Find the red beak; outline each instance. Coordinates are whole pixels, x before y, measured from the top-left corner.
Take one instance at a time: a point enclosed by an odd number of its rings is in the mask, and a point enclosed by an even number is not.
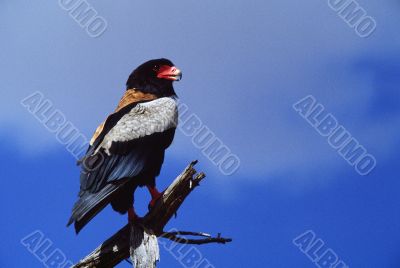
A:
[[[177,68],[174,66],[162,65],[157,73],[157,77],[160,78],[170,80],[177,81],[181,80],[182,76],[182,72]]]

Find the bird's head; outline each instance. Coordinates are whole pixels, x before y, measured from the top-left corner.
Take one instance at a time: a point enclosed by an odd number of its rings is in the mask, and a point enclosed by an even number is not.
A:
[[[173,88],[173,81],[179,81],[182,77],[182,72],[177,68],[174,65],[170,60],[162,58],[163,59],[156,59],[148,61],[142,64],[133,71],[130,75],[126,84],[128,90],[134,88],[141,91],[145,93],[149,93],[154,94],[160,97],[167,96],[174,96],[176,95]]]

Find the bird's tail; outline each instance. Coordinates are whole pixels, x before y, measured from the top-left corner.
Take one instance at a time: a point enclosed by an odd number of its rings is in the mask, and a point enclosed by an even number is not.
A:
[[[94,217],[105,207],[109,204],[113,194],[123,185],[119,184],[108,184],[100,191],[96,193],[91,193],[87,192],[83,193],[73,207],[72,214],[67,225],[68,226],[74,223],[75,230],[77,235],[83,227]]]

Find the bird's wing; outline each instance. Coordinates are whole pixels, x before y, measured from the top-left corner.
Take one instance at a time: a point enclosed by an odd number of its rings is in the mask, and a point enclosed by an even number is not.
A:
[[[157,147],[163,150],[162,137],[164,132],[167,135],[169,129],[175,129],[178,120],[177,105],[175,99],[167,97],[163,97],[152,101],[139,103],[125,107],[118,112],[117,116],[112,116],[107,119],[103,132],[109,129],[106,133],[103,133],[101,141],[99,139],[89,150],[82,166],[81,179],[81,191],[97,192],[109,182],[139,174],[143,169],[154,148]],[[114,125],[112,121],[116,121]]]
[[[100,134],[89,148],[83,161],[80,179],[81,187],[78,201],[75,205],[69,224],[75,221],[75,226],[78,231],[96,214],[108,204],[112,193],[116,192],[127,181],[122,179],[136,176],[153,163],[155,150],[165,150],[172,140],[177,123],[178,117],[176,99],[165,97],[146,102],[129,104],[108,117]],[[156,167],[155,173],[159,172]]]
[[[119,102],[117,107],[114,113],[112,114],[118,113],[119,111],[127,106],[144,101],[149,101],[154,100],[158,97],[156,95],[148,93],[144,93],[140,91],[133,89],[128,89],[123,96]],[[92,146],[102,133],[106,132],[105,127],[105,123],[108,121],[109,117],[105,122],[101,123],[96,130],[90,142],[90,146],[91,144]]]
[[[105,136],[99,147],[96,150],[104,149],[107,154],[118,153],[114,145],[134,141],[149,135],[163,132],[171,128],[176,127],[177,121],[177,108],[176,101],[172,98],[165,97],[144,103],[139,103],[121,118],[116,124]]]

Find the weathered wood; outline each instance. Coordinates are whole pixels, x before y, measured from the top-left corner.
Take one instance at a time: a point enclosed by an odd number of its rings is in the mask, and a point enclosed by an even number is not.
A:
[[[160,258],[157,236],[149,230],[137,225],[133,224],[131,225],[130,244],[130,254],[132,262],[135,268],[155,268],[157,263]]]
[[[129,225],[126,225],[115,234],[104,242],[92,252],[83,259],[78,263],[72,266],[78,268],[99,268],[103,267],[106,268],[113,267],[119,263],[124,259],[129,258],[129,248],[130,238]]]
[[[205,178],[205,173],[200,173],[196,174],[196,170],[192,167],[197,163],[197,161],[193,161],[173,182],[164,192],[163,197],[159,199],[159,200],[154,207],[144,218],[144,223],[146,227],[154,231],[157,236],[161,235],[163,232],[163,228],[177,211],[186,198],[194,188],[198,186],[201,180]]]
[[[179,243],[190,243],[194,240],[177,237],[176,234],[164,233],[163,228],[177,211],[186,198],[199,184],[205,177],[204,173],[197,173],[193,166],[198,162],[193,160],[185,169],[164,192],[163,196],[157,202],[153,208],[143,218],[141,222],[132,227],[135,232],[130,236],[131,230],[128,224],[103,243],[91,253],[72,268],[106,268],[113,267],[128,257],[131,252],[131,258],[137,268],[154,267],[156,262],[159,258],[159,252],[157,240],[159,236],[167,238]],[[229,242],[232,240],[219,237],[215,238],[207,238],[201,240],[200,244],[216,242],[221,243]]]

